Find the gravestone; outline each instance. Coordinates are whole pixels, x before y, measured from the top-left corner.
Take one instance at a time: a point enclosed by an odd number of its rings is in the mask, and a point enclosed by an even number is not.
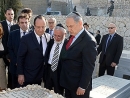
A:
[[[106,75],[99,77],[92,80],[92,85],[93,87],[91,92],[90,93],[90,97],[95,98],[106,98],[111,95],[118,91],[122,88],[126,86],[126,85],[130,83],[130,81],[125,79],[122,79],[117,77]]]
[[[123,50],[120,60],[119,64],[118,65],[116,70],[115,71],[114,76],[122,78],[129,79],[130,75],[130,51]]]

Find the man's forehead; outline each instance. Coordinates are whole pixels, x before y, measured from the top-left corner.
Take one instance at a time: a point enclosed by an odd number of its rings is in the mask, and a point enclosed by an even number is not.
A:
[[[116,27],[116,25],[112,23],[111,24],[110,22],[109,27]]]
[[[54,20],[53,19],[49,19],[48,22],[54,22]]]

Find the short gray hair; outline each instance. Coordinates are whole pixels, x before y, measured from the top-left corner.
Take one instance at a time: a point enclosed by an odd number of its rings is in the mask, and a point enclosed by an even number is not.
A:
[[[55,18],[49,18],[48,20],[52,19],[56,25],[56,21],[57,22]]]
[[[64,33],[66,33],[66,30],[63,28],[59,26],[56,26],[54,30],[60,30]]]
[[[65,17],[68,18],[73,18],[75,22],[83,21],[82,18],[82,16],[78,13],[76,12],[72,12],[70,13]]]

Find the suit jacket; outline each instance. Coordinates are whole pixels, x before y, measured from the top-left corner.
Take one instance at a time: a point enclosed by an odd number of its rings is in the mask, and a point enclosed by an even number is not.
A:
[[[48,33],[49,33],[49,28],[47,28],[45,32]]]
[[[62,66],[61,74],[60,78],[60,82],[61,86],[70,90],[72,90],[76,91],[78,87],[80,87],[84,89],[89,90],[92,88],[91,79],[95,64],[96,57],[97,53],[96,48],[96,41],[94,37],[88,31],[84,30],[81,34],[71,46],[66,51],[66,42],[64,45],[61,52],[60,62]]]
[[[44,80],[48,78],[49,76],[50,78],[50,73],[49,73],[51,69],[50,63],[49,65],[48,62],[50,55],[51,50],[54,43],[54,39],[51,39],[48,45],[46,53],[45,64],[45,75]],[[60,78],[61,66],[59,62],[58,63],[57,69],[58,75],[58,80]],[[66,41],[65,39],[64,43]],[[59,57],[60,59],[60,54]]]
[[[27,35],[22,37],[19,48],[18,52],[17,61],[17,69],[18,75],[24,75],[25,79],[25,82],[31,82],[31,83],[36,81],[40,81],[43,77],[44,65],[44,58],[42,49],[39,44],[36,37],[34,32],[32,30],[31,33],[27,34]],[[50,35],[49,37],[47,33],[45,34],[47,39],[50,37]],[[48,44],[48,39],[47,42]]]
[[[15,30],[20,29],[19,25],[17,24],[13,25],[12,25],[10,29],[10,31],[11,31]]]
[[[16,29],[18,30],[15,30],[11,32],[10,33],[8,43],[8,47],[10,59],[10,65],[9,69],[10,67],[10,71],[12,74],[16,74],[17,66],[16,67],[17,59],[17,54],[19,47],[21,37],[20,33],[20,29]]]
[[[97,34],[95,38],[97,42],[97,45],[101,44],[100,43],[101,35],[99,34]]]
[[[110,66],[112,62],[115,62],[117,65],[119,62],[119,60],[122,53],[123,47],[123,37],[122,37],[116,33],[115,33],[112,39],[110,44],[108,45],[110,46],[107,46],[106,54],[105,52],[106,44],[107,40],[109,36],[109,34],[104,35],[100,44],[97,50],[98,50],[98,55],[101,51],[99,62],[100,63],[104,62],[103,61],[104,55],[105,54],[106,58],[106,65]]]
[[[4,51],[0,51],[0,56],[2,56],[4,61],[6,65],[9,65],[9,63],[7,59],[6,60],[7,53],[8,55],[8,50],[7,45],[9,33],[8,29],[8,25],[5,19],[4,21],[0,22],[2,26],[4,33],[3,37],[2,38],[2,42],[4,49]]]

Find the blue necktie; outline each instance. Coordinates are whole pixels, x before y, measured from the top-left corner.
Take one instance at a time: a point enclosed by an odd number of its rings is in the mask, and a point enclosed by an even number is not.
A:
[[[109,38],[106,44],[105,53],[107,49],[110,44],[112,36],[113,35],[109,35]]]

